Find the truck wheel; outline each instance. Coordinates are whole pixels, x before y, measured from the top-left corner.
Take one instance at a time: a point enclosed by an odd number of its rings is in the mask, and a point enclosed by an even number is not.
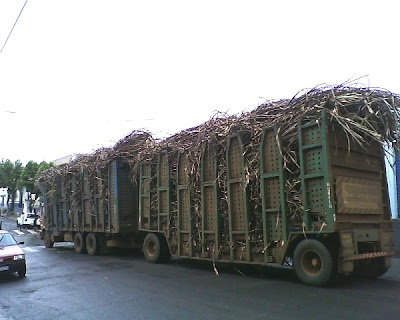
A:
[[[150,233],[146,235],[146,236],[143,243],[143,250],[146,261],[153,263],[157,263],[161,261],[162,256],[161,255],[161,245],[159,237],[154,233]]]
[[[47,231],[45,231],[43,237],[44,244],[46,248],[53,248],[54,242],[52,241],[50,233]]]
[[[388,268],[384,266],[384,260],[381,258],[377,258],[373,259],[370,259],[357,261],[357,262],[354,267],[354,270],[353,275],[360,277],[369,278],[377,278],[381,276],[387,272]]]
[[[98,253],[99,243],[98,243],[96,235],[93,233],[89,233],[86,238],[86,248],[89,255],[95,255]]]
[[[304,283],[308,285],[319,286],[324,286],[329,282],[333,275],[333,260],[331,254],[324,244],[314,239],[307,239],[309,240],[304,240],[297,245],[294,252],[293,261],[294,268],[298,278]]]
[[[80,254],[84,253],[86,248],[84,238],[82,234],[78,232],[78,233],[75,234],[74,239],[74,246],[75,252]]]

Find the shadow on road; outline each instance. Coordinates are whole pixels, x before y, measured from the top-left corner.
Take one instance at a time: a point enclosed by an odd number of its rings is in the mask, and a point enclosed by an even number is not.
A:
[[[169,261],[161,264],[179,267],[196,270],[204,270],[208,272],[241,277],[246,277],[263,280],[275,280],[284,281],[287,283],[296,283],[300,284],[293,269],[289,267],[280,267],[257,265],[235,264],[227,262],[216,262],[214,267],[213,261],[209,261],[180,258],[173,258]],[[338,289],[341,290],[345,289],[370,290],[371,287],[380,289],[389,288],[399,288],[399,282],[385,279],[370,279],[360,278],[348,275],[337,275],[327,287],[334,290]],[[113,248],[110,252],[103,256],[113,257],[125,261],[130,261],[138,259],[145,263],[142,250],[137,249],[133,249]],[[71,243],[56,244],[54,248],[48,250],[56,250],[62,252],[70,252],[75,254],[73,244]]]
[[[212,261],[194,260],[177,258],[173,258],[168,264],[175,264],[180,266],[186,268],[211,271],[215,273],[222,274],[227,274],[259,279],[277,279],[285,281],[294,282],[298,281],[294,272],[291,268],[283,267],[278,267],[258,265],[253,265],[237,264],[226,262],[219,262],[215,264],[215,269]]]
[[[23,281],[27,278],[23,277],[19,277],[17,273],[1,272],[0,275],[0,285],[6,283],[18,282]]]

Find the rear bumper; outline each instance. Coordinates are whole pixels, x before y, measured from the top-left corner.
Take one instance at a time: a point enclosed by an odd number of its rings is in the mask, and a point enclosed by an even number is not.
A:
[[[338,269],[339,273],[353,273],[355,265],[358,261],[376,259],[382,259],[385,267],[389,268],[391,265],[391,256],[395,255],[396,252],[393,247],[393,231],[389,229],[353,229],[355,230],[340,231],[339,234],[340,245],[338,265]]]
[[[396,254],[396,251],[393,250],[388,252],[381,251],[383,252],[376,252],[370,253],[358,254],[346,257],[343,258],[342,261],[351,261],[369,259],[383,257],[391,256]]]

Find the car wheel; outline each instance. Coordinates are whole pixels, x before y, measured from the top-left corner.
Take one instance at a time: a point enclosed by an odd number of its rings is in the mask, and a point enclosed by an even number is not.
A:
[[[24,265],[24,267],[22,269],[18,270],[18,273],[19,277],[25,277],[26,273],[26,265]]]

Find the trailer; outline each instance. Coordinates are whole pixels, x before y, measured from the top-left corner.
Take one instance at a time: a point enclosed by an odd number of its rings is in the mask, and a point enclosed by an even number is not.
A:
[[[64,170],[51,169],[51,180],[40,179],[40,185],[45,196],[45,226],[42,235],[46,248],[51,248],[55,242],[73,241],[76,253],[105,254],[111,247],[142,248],[146,261],[156,263],[175,257],[220,262],[282,266],[287,265],[293,267],[299,279],[305,284],[319,286],[327,285],[337,273],[346,273],[369,277],[378,277],[385,273],[391,265],[391,256],[395,253],[384,159],[385,153],[382,143],[361,132],[356,136],[335,117],[335,109],[326,102],[324,107],[313,113],[299,112],[295,122],[289,123],[283,116],[273,121],[265,121],[263,116],[272,106],[260,107],[247,118],[229,118],[217,123],[211,121],[199,127],[190,129],[161,142],[141,143],[134,147],[135,139],[124,145],[125,150],[131,150],[131,157],[107,157],[96,155],[83,165],[78,162]],[[281,113],[288,117],[293,117],[289,109]],[[228,128],[223,135],[215,129]],[[100,166],[96,159],[101,159],[105,164]],[[286,100],[284,106],[293,107]],[[97,165],[87,165],[91,161]]]

